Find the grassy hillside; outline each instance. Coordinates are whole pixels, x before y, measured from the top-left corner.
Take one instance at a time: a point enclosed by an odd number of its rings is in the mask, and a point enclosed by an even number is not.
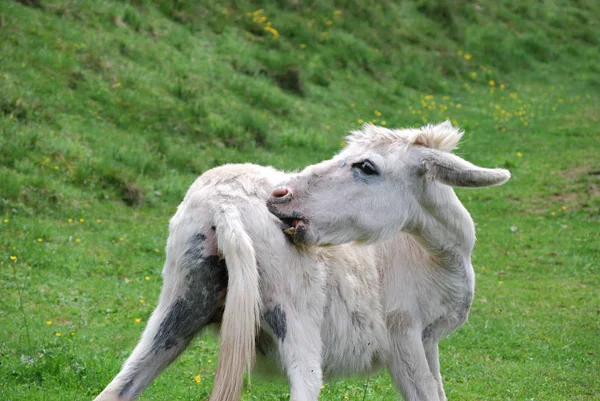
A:
[[[469,323],[442,343],[441,362],[449,400],[599,400],[599,293],[600,137],[600,3],[589,1],[492,1],[466,2],[418,0],[398,2],[327,1],[301,2],[290,0],[264,2],[171,0],[137,1],[6,0],[0,3],[0,226],[0,400],[90,400],[112,378],[136,342],[157,300],[168,220],[197,174],[223,163],[248,161],[291,170],[330,157],[342,145],[344,133],[366,121],[394,128],[450,120],[467,131],[460,155],[480,165],[510,168],[514,178],[504,187],[458,193],[478,224],[478,239],[474,257],[478,290]],[[205,399],[210,391],[218,350],[214,337],[206,333],[148,389],[141,399]],[[367,378],[326,384],[322,400],[390,400],[396,397],[386,373]],[[244,400],[286,400],[286,384],[256,381],[244,392]]]

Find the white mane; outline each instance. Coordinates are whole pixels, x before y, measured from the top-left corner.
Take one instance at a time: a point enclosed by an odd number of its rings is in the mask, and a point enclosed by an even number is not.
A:
[[[418,145],[446,152],[450,152],[457,148],[459,142],[464,132],[458,128],[453,126],[449,121],[437,125],[429,124],[419,128],[391,129],[366,123],[363,125],[361,130],[352,131],[347,137],[346,141],[348,145],[357,145],[366,148],[384,148],[389,149],[398,146]]]

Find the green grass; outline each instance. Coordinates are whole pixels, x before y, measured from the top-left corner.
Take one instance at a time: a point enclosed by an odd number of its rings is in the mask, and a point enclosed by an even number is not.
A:
[[[340,148],[344,134],[366,120],[398,128],[449,119],[468,130],[458,154],[483,166],[509,167],[514,177],[504,187],[458,193],[477,223],[478,239],[473,261],[477,276],[477,294],[468,324],[441,343],[441,362],[449,400],[599,400],[599,377],[600,193],[599,177],[600,121],[600,3],[585,1],[483,1],[475,3],[445,1],[365,2],[330,2],[319,0],[303,6],[287,0],[254,5],[236,1],[119,1],[20,0],[0,3],[0,400],[90,400],[111,380],[137,341],[158,297],[168,220],[197,174],[222,163],[250,161],[292,170],[329,157]],[[209,332],[194,342],[183,356],[151,385],[140,399],[205,399],[210,391],[219,347]],[[388,400],[398,398],[385,372],[368,378],[327,383],[322,400]],[[286,383],[255,380],[244,392],[243,400],[287,400]]]

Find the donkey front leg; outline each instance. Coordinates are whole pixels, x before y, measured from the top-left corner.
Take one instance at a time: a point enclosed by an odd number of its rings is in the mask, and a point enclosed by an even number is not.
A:
[[[391,343],[388,364],[393,382],[403,396],[405,401],[439,401],[437,382],[430,370],[423,345],[422,338],[422,331],[418,325],[414,325],[414,321],[407,312],[398,312],[387,315],[387,324]]]
[[[137,398],[150,382],[182,352],[201,329],[219,317],[221,301],[227,286],[227,273],[225,263],[216,257],[194,259],[182,258],[186,265],[171,269],[165,269],[164,282],[158,306],[151,316],[139,342],[131,355],[126,361],[121,371],[94,401],[128,401]]]
[[[408,333],[404,336],[397,336],[392,339],[391,354],[391,358],[389,366],[393,382],[400,391],[406,401],[441,401],[438,392],[438,382],[431,372],[426,357],[419,333]]]
[[[437,382],[438,393],[440,401],[445,401],[447,400],[443,386],[442,376],[440,372],[438,342],[433,340],[425,340],[424,343],[424,347],[429,367],[432,374],[435,378]]]
[[[276,340],[283,368],[288,377],[290,388],[290,401],[317,401],[322,385],[322,363],[321,358],[322,344],[319,324],[311,320],[311,316],[304,316],[297,311],[290,307],[286,308],[281,304],[267,309],[263,316],[263,320],[270,328]]]

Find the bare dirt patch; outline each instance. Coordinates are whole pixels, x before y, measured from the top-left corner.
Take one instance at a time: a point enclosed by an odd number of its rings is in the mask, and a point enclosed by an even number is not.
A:
[[[569,211],[582,211],[590,215],[591,219],[600,217],[600,166],[591,166],[580,166],[564,171],[560,171],[555,174],[564,179],[563,183],[557,190],[550,193],[549,195],[530,200],[531,207],[528,212],[539,214],[564,212]]]

